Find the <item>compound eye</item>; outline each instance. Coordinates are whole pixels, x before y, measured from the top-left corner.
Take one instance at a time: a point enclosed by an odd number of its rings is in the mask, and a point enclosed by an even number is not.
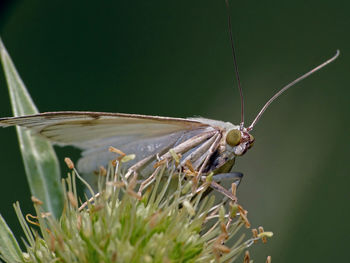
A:
[[[228,144],[233,147],[234,146],[238,145],[240,143],[241,139],[241,131],[237,130],[231,130],[227,133],[226,140],[227,144]]]

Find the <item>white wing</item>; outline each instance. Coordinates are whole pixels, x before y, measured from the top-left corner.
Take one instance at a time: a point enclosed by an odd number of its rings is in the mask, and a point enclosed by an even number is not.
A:
[[[80,147],[85,148],[88,142],[103,138],[107,138],[113,136],[133,136],[154,137],[179,131],[190,130],[209,126],[198,121],[188,120],[180,118],[175,118],[130,114],[94,112],[83,112],[65,111],[63,112],[50,112],[27,116],[4,118],[0,118],[0,127],[16,125],[28,128],[32,131],[52,141],[60,144],[73,145]]]
[[[0,118],[0,127],[16,125],[28,128],[32,132],[40,135],[51,141],[60,145],[70,145],[83,149],[82,158],[79,162],[78,168],[83,172],[89,172],[94,170],[101,165],[105,165],[110,160],[116,156],[106,150],[110,146],[114,146],[127,153],[135,153],[137,157],[135,162],[148,156],[163,152],[167,150],[179,142],[189,138],[198,134],[204,130],[213,129],[207,124],[202,123],[197,120],[188,120],[186,119],[130,114],[93,112],[51,112],[19,117],[4,118]]]

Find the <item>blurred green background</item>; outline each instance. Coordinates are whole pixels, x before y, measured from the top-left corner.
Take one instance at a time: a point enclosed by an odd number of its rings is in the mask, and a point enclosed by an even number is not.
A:
[[[253,226],[263,225],[266,230],[273,231],[275,235],[267,244],[254,246],[251,253],[256,262],[264,262],[267,255],[271,255],[274,262],[322,262],[349,261],[347,246],[350,232],[349,189],[349,156],[350,152],[349,135],[350,92],[349,81],[350,60],[348,54],[350,43],[350,2],[344,1],[231,1],[231,10],[240,74],[244,90],[246,109],[246,122],[250,123],[262,105],[281,87],[333,55],[339,48],[342,54],[337,61],[296,86],[272,105],[252,132],[257,140],[252,150],[237,160],[235,170],[243,172],[245,176],[239,190],[239,201],[249,212],[249,217]],[[232,87],[233,75],[232,59],[227,29],[227,11],[223,0],[131,1],[68,1],[18,0],[2,2],[0,16],[0,33],[7,48],[40,111],[75,110],[107,111],[181,117],[199,116],[239,123],[239,91]],[[32,212],[29,193],[14,128],[0,130],[1,147],[0,152],[1,179],[0,194],[0,211],[17,235],[22,235],[11,204],[19,199],[24,212]],[[0,74],[0,116],[12,116],[4,75]],[[79,155],[77,150],[57,148],[61,160],[69,154],[75,161]],[[63,165],[63,175],[68,171]]]

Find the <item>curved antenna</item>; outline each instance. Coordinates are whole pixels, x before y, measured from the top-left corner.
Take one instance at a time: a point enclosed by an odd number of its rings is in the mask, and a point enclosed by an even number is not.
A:
[[[334,56],[318,66],[301,76],[285,86],[272,97],[270,98],[262,108],[255,118],[251,124],[246,130],[251,131],[254,127],[265,111],[276,98],[277,98],[288,89],[297,83],[301,81],[309,76],[327,65],[332,62],[339,56],[340,52],[341,51],[337,50],[335,55]]]
[[[237,61],[235,51],[233,38],[232,31],[231,17],[230,12],[228,0],[225,0],[226,5],[228,12],[228,23],[229,33],[231,45],[232,54],[233,58],[233,63],[239,91],[241,104],[241,118],[240,129],[243,130],[244,124],[244,102],[243,93],[241,85],[240,80],[238,69]]]

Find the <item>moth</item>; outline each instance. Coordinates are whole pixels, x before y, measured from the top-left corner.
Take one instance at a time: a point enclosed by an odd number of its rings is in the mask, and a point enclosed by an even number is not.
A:
[[[115,159],[115,153],[108,151],[109,146],[115,147],[124,153],[135,154],[136,158],[130,163],[125,177],[135,174],[140,174],[146,176],[150,174],[149,168],[157,162],[166,162],[174,156],[181,156],[178,166],[180,170],[189,165],[196,175],[196,179],[205,179],[205,176],[211,173],[215,174],[211,187],[221,192],[229,198],[234,199],[231,193],[215,182],[227,178],[238,181],[243,177],[241,173],[230,172],[235,162],[236,157],[244,155],[253,145],[255,140],[251,133],[254,127],[265,111],[273,101],[289,88],[333,61],[339,56],[339,51],[331,58],[293,81],[281,89],[266,102],[253,121],[247,128],[244,124],[244,102],[242,89],[239,76],[232,34],[231,17],[228,13],[228,23],[235,73],[241,100],[241,121],[238,126],[231,123],[203,118],[177,118],[118,113],[68,111],[52,112],[16,117],[0,118],[0,128],[14,125],[27,128],[32,132],[61,146],[69,145],[82,149],[82,156],[78,162],[78,169],[83,173],[89,173],[96,170],[101,166],[106,166],[109,161]],[[153,174],[141,184],[140,189],[152,179]],[[230,4],[225,0],[227,10]]]
[[[49,112],[32,115],[16,117],[0,118],[0,128],[15,125],[27,128],[32,132],[61,146],[69,145],[82,149],[82,156],[78,163],[78,169],[83,173],[88,173],[97,170],[100,166],[104,166],[111,160],[115,158],[115,154],[108,151],[109,146],[113,146],[128,154],[133,154],[137,156],[129,166],[127,175],[134,173],[145,176],[149,173],[149,168],[156,162],[171,159],[174,153],[181,156],[179,164],[180,169],[190,163],[197,174],[204,177],[213,171],[218,181],[226,176],[236,178],[240,173],[230,173],[235,161],[236,157],[244,155],[253,145],[255,140],[251,132],[266,109],[275,99],[292,86],[336,59],[339,54],[339,50],[335,55],[331,58],[285,86],[270,99],[259,112],[253,121],[247,128],[244,124],[243,101],[241,101],[242,105],[241,123],[237,125],[227,122],[201,118],[177,118],[132,114],[97,112],[62,111],[58,112]],[[214,181],[211,186],[232,199],[229,192]]]

